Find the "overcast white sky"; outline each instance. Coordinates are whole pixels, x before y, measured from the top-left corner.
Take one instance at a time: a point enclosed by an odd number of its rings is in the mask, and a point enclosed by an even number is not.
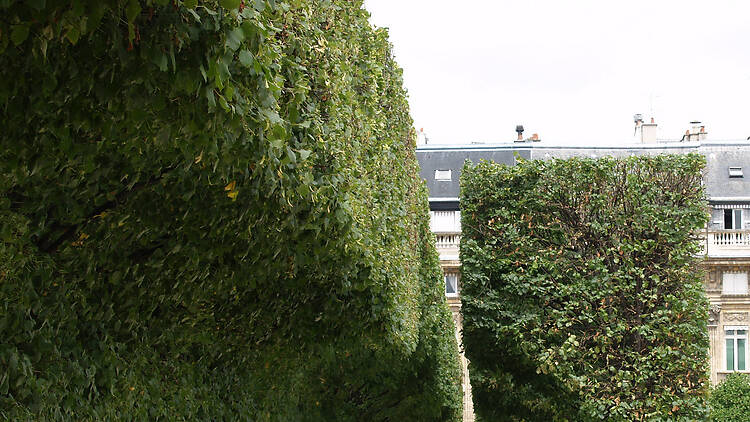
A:
[[[750,135],[750,1],[708,0],[701,1],[501,0],[364,0],[374,25],[388,28],[396,59],[402,68],[416,128],[423,127],[432,143],[506,142],[515,139],[515,124],[524,124],[526,137],[537,131],[545,142],[559,144],[609,144],[633,142],[633,113],[642,113],[645,119],[656,117],[659,138],[679,139],[693,120],[702,120],[712,140],[745,139]]]

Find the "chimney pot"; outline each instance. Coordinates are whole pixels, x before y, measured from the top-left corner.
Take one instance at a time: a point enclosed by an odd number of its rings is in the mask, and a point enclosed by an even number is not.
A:
[[[652,117],[651,116],[650,123],[652,124],[656,123],[655,122],[654,118]]]

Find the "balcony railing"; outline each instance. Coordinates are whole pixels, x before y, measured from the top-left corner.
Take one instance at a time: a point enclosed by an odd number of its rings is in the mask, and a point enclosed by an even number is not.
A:
[[[458,249],[461,237],[460,233],[437,233],[436,236],[436,249],[451,249],[453,248]]]
[[[731,247],[746,247],[750,246],[750,231],[746,230],[725,230],[721,231],[717,231],[709,232],[709,240],[713,245]]]
[[[702,249],[701,253],[710,257],[750,257],[750,230],[709,230],[701,232],[701,243]],[[458,250],[461,237],[461,233],[447,233],[436,233],[436,246],[438,250]]]
[[[707,256],[728,257],[741,257],[750,256],[750,230],[709,230],[704,232],[705,238],[703,244],[704,252]]]

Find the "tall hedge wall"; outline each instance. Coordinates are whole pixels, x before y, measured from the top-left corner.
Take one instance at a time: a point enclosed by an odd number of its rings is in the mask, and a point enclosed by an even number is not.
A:
[[[44,0],[26,1],[0,0],[0,339],[0,419],[157,420],[456,420],[460,414],[460,375],[450,314],[444,303],[439,265],[428,223],[426,191],[418,178],[413,131],[400,71],[392,57],[386,31],[372,28],[359,0],[180,0]]]
[[[708,220],[701,180],[704,158],[698,155],[644,157],[524,161],[512,167],[485,162],[465,166],[461,180],[463,292],[464,343],[469,360],[475,409],[482,421],[686,421],[705,420],[708,364],[707,305],[699,269],[697,233]]]
[[[729,422],[746,420],[750,420],[750,375],[742,373],[735,373],[727,375],[726,379],[713,388],[710,395],[709,403],[711,408],[710,416],[710,422]]]

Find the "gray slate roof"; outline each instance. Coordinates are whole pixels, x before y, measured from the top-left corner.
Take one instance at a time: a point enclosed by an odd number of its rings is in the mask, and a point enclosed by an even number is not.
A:
[[[697,152],[707,156],[707,166],[704,181],[709,200],[713,203],[735,202],[740,203],[750,203],[750,141],[704,142],[700,143],[664,143],[593,147],[583,146],[554,146],[537,143],[531,143],[464,145],[459,146],[439,145],[420,146],[417,150],[417,157],[420,167],[420,176],[426,181],[429,192],[431,209],[458,209],[459,185],[459,178],[464,161],[468,159],[475,163],[483,159],[511,165],[515,163],[515,155],[528,159],[569,158],[575,156],[586,156],[590,157],[671,154]],[[451,170],[451,181],[435,180],[435,170]],[[729,178],[729,167],[742,167],[744,175],[742,178]]]

